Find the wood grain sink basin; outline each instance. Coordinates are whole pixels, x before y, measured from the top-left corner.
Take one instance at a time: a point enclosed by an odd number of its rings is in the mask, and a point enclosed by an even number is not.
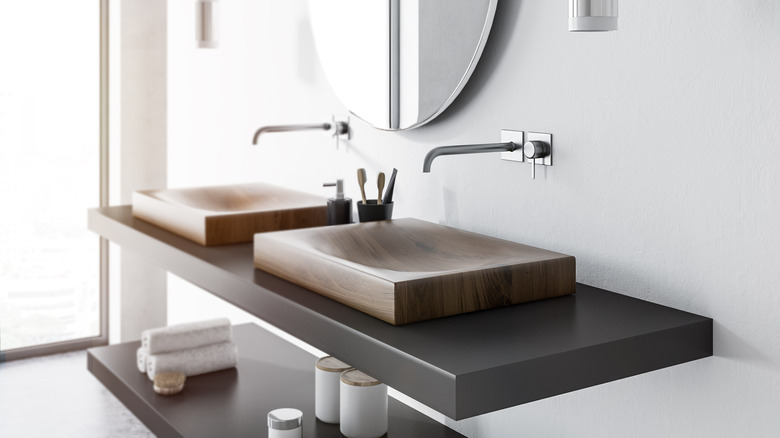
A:
[[[247,242],[251,242],[254,233],[320,226],[326,225],[326,199],[321,197],[263,183],[175,189],[149,190],[134,192],[132,200],[134,217],[151,223],[202,245],[209,246]]]
[[[415,219],[394,220],[258,234],[254,239],[254,263],[255,267],[321,294],[394,325],[403,324],[570,294],[575,292],[575,257]]]

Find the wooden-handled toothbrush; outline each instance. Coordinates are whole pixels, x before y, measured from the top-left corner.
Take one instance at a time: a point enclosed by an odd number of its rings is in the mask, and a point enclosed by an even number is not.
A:
[[[380,205],[382,204],[382,194],[384,189],[385,183],[385,175],[383,172],[379,172],[378,177],[377,183],[378,191],[377,204]]]
[[[366,170],[363,168],[359,168],[357,171],[357,177],[362,197],[363,205],[367,204],[364,185],[366,181],[367,177],[366,176]]]

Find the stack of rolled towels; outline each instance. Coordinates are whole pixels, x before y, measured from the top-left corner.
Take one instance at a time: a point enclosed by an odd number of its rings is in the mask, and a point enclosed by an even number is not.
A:
[[[175,372],[184,373],[187,377],[235,367],[237,363],[237,347],[232,340],[232,327],[227,317],[209,320],[175,325],[147,330],[142,333],[142,343],[137,352],[137,364],[140,372],[145,372],[151,381],[158,373]]]

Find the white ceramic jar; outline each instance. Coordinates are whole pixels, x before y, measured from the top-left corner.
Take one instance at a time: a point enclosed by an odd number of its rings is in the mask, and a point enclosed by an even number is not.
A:
[[[315,414],[318,419],[324,422],[334,424],[339,423],[340,417],[340,375],[343,372],[352,368],[343,362],[331,356],[326,356],[317,360],[315,364]]]
[[[283,408],[274,410],[268,413],[267,419],[268,429],[268,438],[302,438],[302,413],[299,409]]]
[[[340,432],[348,438],[379,438],[387,432],[388,425],[387,408],[388,410],[387,386],[375,379],[356,369],[352,369],[341,373],[340,396]]]

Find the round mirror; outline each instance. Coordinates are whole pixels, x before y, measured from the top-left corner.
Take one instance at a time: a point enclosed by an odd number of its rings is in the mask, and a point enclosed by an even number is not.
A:
[[[494,18],[497,0],[309,0],[310,14],[315,42],[320,59],[331,86],[344,105],[357,117],[377,128],[387,130],[399,130],[415,128],[432,120],[453,101],[465,85],[480,58]]]

